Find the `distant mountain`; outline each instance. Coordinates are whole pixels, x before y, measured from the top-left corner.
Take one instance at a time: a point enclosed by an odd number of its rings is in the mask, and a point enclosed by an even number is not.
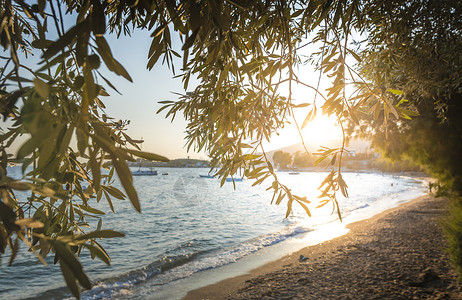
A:
[[[365,140],[353,139],[346,147],[347,150],[354,150],[358,153],[362,153],[371,151],[370,146],[370,142]],[[339,148],[342,144],[342,139],[334,140],[320,144],[321,145],[306,144],[307,148],[310,153],[314,153],[318,152],[318,149],[322,146],[330,148]],[[299,151],[304,152],[306,151],[301,143],[291,145],[274,150],[266,152],[268,158],[272,159],[274,152],[279,151],[287,152],[293,154]]]
[[[174,159],[167,162],[153,162],[142,159],[138,159],[136,162],[132,162],[130,166],[133,166],[152,167],[178,167],[183,168],[208,167],[210,166],[210,162],[205,160],[184,158],[185,159]],[[141,163],[139,162],[142,161]]]

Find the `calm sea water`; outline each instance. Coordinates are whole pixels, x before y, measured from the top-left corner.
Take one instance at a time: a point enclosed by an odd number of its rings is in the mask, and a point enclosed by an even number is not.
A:
[[[97,260],[92,260],[83,252],[81,259],[85,270],[95,285],[93,289],[82,294],[82,299],[136,298],[138,286],[149,287],[150,295],[155,294],[156,287],[164,287],[183,278],[196,276],[202,271],[227,265],[273,245],[283,243],[317,229],[322,224],[338,221],[336,215],[331,215],[331,206],[315,210],[317,188],[327,174],[307,172],[296,175],[281,172],[277,175],[298,195],[306,195],[315,203],[310,207],[314,216],[309,219],[301,208],[294,205],[294,212],[289,218],[285,218],[285,201],[280,206],[270,205],[272,194],[266,190],[269,184],[251,187],[252,181],[236,182],[235,190],[231,181],[220,189],[218,180],[198,176],[208,174],[208,169],[166,169],[159,169],[159,173],[168,172],[165,176],[140,176],[133,179],[139,195],[143,213],[137,214],[128,201],[114,201],[117,214],[109,213],[103,217],[103,229],[112,229],[126,233],[125,238],[103,240],[103,245],[111,257],[112,263],[110,267]],[[426,190],[424,182],[415,178],[367,173],[343,173],[349,188],[350,199],[339,198],[343,217],[348,221],[364,218],[424,194]],[[6,267],[6,256],[0,271],[0,299],[32,298],[37,299],[59,299],[71,297],[66,288],[58,266],[53,265],[52,254],[47,259],[49,266],[44,267],[22,246],[23,255],[19,255],[12,267]],[[103,200],[96,206],[109,212],[109,207]],[[19,168],[12,168],[10,173],[20,177]]]

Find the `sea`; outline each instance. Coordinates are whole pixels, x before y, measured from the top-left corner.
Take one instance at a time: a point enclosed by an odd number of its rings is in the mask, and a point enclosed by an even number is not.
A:
[[[266,189],[271,185],[271,181],[252,187],[253,181],[247,180],[226,183],[221,188],[219,179],[199,177],[208,174],[208,168],[158,168],[158,176],[134,176],[134,184],[140,198],[142,213],[137,213],[128,200],[113,200],[116,213],[112,213],[104,198],[94,207],[108,212],[102,219],[102,229],[111,229],[122,232],[127,236],[122,238],[106,239],[101,241],[111,258],[111,266],[107,265],[97,259],[92,260],[88,252],[83,251],[80,258],[85,271],[95,286],[90,290],[83,291],[81,299],[180,299],[189,291],[237,275],[310,245],[316,244],[348,232],[346,225],[352,222],[368,218],[425,194],[428,184],[425,179],[401,175],[346,172],[342,174],[348,186],[349,198],[338,195],[343,221],[340,221],[331,204],[318,209],[320,191],[316,190],[329,172],[300,172],[294,175],[287,172],[277,172],[278,178],[291,189],[294,194],[307,197],[312,216],[308,217],[305,211],[295,203],[293,213],[285,219],[286,205],[285,199],[280,205],[271,205],[272,193]],[[58,265],[53,265],[53,254],[47,257],[48,266],[42,265],[22,243],[20,251],[12,266],[7,266],[9,251],[3,256],[0,271],[0,299],[68,299],[73,298],[66,287]],[[20,168],[14,167],[9,169],[9,176],[21,178]],[[99,219],[95,218],[88,221],[96,226]]]

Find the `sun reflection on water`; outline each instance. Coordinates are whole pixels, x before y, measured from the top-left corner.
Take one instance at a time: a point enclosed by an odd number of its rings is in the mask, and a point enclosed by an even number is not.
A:
[[[334,222],[317,226],[315,230],[306,235],[304,239],[307,244],[313,245],[321,243],[338,237],[348,233],[351,230],[347,228],[345,224],[338,221]]]

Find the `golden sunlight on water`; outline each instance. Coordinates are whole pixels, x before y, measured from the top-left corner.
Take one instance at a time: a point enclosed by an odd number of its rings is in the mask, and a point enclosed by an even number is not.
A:
[[[334,221],[334,222],[326,224],[321,225],[307,235],[304,239],[306,243],[312,245],[324,242],[343,235],[349,232],[349,230],[344,223],[342,223],[339,221]]]

